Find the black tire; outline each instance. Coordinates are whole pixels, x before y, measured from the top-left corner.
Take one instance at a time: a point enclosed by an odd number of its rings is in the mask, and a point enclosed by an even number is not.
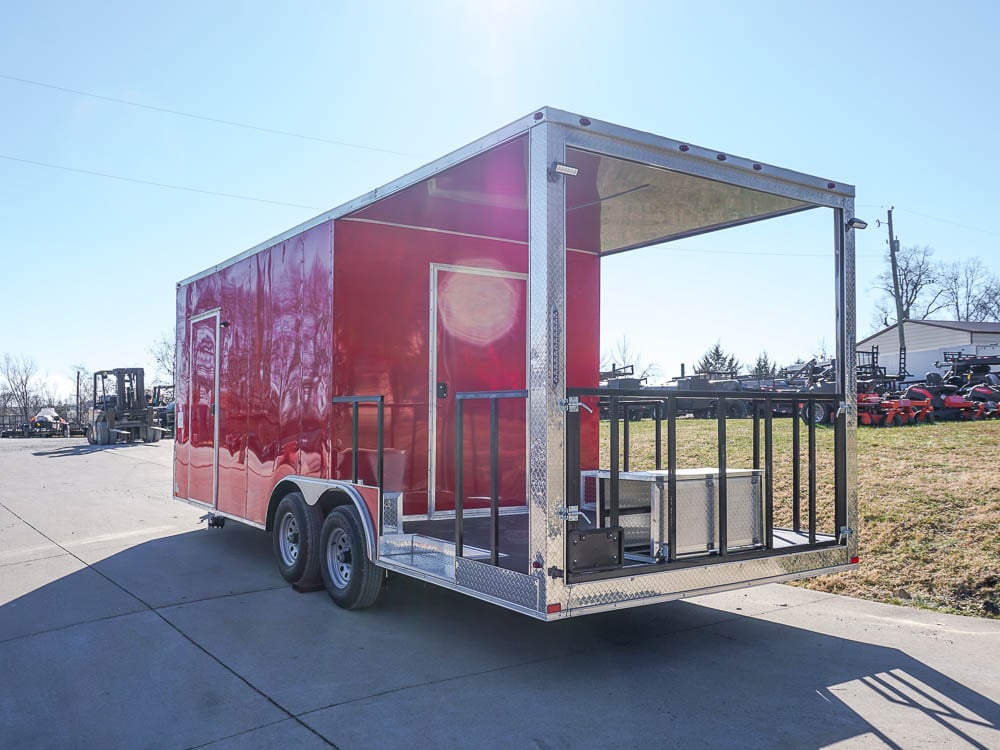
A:
[[[94,433],[93,426],[89,426],[86,428],[85,435],[87,440],[90,445],[94,445],[96,443],[96,439]]]
[[[319,506],[307,504],[302,494],[298,492],[293,492],[284,496],[276,509],[272,531],[272,547],[279,571],[285,580],[292,584],[307,585],[318,583],[321,560],[319,539],[322,522],[322,517]]]
[[[800,415],[803,421],[807,424],[811,422],[817,425],[824,425],[827,421],[827,416],[826,409],[822,404],[812,403],[812,414],[810,411],[808,403],[803,403],[800,409]]]
[[[97,422],[94,426],[95,442],[99,445],[108,445],[111,441],[111,434],[109,426],[107,422]]]
[[[155,443],[160,440],[161,432],[158,430],[151,427],[145,427],[143,430],[143,434],[142,438],[145,443]]]
[[[360,515],[354,506],[341,506],[333,510],[324,521],[320,538],[322,553],[321,573],[324,585],[331,599],[340,607],[350,610],[367,608],[375,602],[380,592],[383,581],[383,571],[368,559]]]

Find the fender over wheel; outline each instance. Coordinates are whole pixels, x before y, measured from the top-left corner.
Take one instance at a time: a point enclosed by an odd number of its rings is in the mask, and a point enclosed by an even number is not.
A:
[[[320,554],[319,538],[322,522],[321,510],[315,505],[309,505],[300,492],[291,492],[283,497],[276,510],[272,530],[272,547],[279,571],[285,580],[293,584],[315,584],[319,581]]]
[[[327,517],[323,524],[320,543],[322,551],[321,573],[324,585],[331,599],[339,606],[347,610],[361,609],[371,606],[377,599],[383,583],[383,571],[368,558],[361,519],[356,508],[348,505],[335,508]]]

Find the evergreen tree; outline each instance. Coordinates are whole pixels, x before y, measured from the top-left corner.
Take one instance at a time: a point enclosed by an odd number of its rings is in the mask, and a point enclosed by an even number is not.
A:
[[[742,366],[735,356],[727,353],[723,350],[718,340],[701,358],[695,368],[695,372],[699,374],[732,373],[738,372]]]

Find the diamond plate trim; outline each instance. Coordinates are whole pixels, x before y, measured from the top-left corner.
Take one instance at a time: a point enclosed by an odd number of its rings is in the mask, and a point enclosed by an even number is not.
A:
[[[511,604],[537,611],[544,611],[544,607],[540,594],[539,578],[459,557],[456,561],[456,585],[498,599]]]
[[[531,129],[529,139],[529,380],[528,416],[529,424],[529,557],[543,560],[545,567],[565,568],[565,523],[556,517],[556,510],[564,506],[565,476],[564,415],[557,404],[565,393],[565,177],[549,180],[549,165],[565,156],[565,130],[544,122]],[[535,575],[540,579],[539,590],[559,589],[561,581],[548,581],[542,569]]]
[[[382,506],[382,523],[383,533],[403,532],[400,524],[401,518],[398,511],[401,497],[401,493],[383,493]]]
[[[691,596],[706,590],[742,584],[762,583],[766,580],[848,564],[848,554],[844,546],[830,549],[726,563],[717,563],[701,567],[672,570],[627,578],[571,585],[567,587],[568,598],[562,609],[599,607],[652,598]]]

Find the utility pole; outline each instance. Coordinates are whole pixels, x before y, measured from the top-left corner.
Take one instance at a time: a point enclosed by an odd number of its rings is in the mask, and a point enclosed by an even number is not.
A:
[[[894,238],[892,219],[892,215],[893,207],[889,207],[888,212],[887,224],[888,226],[890,259],[893,283],[895,305],[897,314],[897,326],[900,352],[905,352],[905,340],[903,326],[903,306],[900,287],[897,260],[898,240]]]

